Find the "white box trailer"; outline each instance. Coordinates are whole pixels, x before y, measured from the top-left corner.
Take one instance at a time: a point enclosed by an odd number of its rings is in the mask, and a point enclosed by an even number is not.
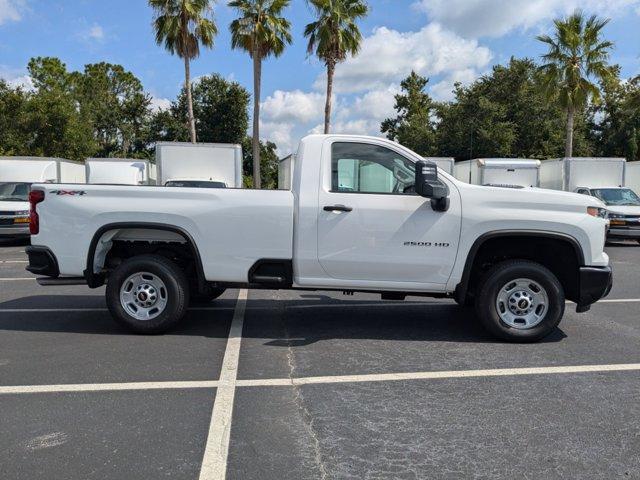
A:
[[[278,171],[278,190],[290,190],[291,188],[293,176],[295,160],[295,155],[293,154],[279,160]]]
[[[158,178],[158,185],[165,185],[169,182],[187,182],[191,181],[212,182],[221,182],[228,188],[242,188],[243,184],[242,165],[243,161],[242,146],[237,144],[210,144],[202,143],[198,144],[173,142],[161,142],[156,144],[156,162]]]
[[[0,157],[0,183],[5,183],[9,182],[18,183],[85,183],[86,179],[85,174],[85,168],[83,164],[78,162],[57,158],[35,157]]]
[[[424,160],[435,163],[441,169],[447,173],[453,176],[454,172],[455,159],[447,157],[425,157]]]
[[[456,163],[454,169],[454,175],[457,179],[471,184],[480,185],[504,185],[530,187],[535,187],[539,186],[540,180],[540,173],[541,161],[533,159],[508,159],[489,158],[485,159],[477,159],[464,161]]]
[[[114,158],[90,158],[85,161],[87,183],[92,184],[142,185],[148,185],[154,183],[150,181],[150,164],[148,160],[138,159]]]
[[[625,179],[625,186],[633,190],[636,194],[640,194],[640,161],[635,161],[633,162],[629,162],[626,164]]]
[[[548,160],[542,161],[540,187],[548,189],[573,192],[580,187],[594,188],[599,187],[620,187],[625,185],[625,178],[626,160],[622,158],[599,158],[595,157],[583,158],[573,157]]]

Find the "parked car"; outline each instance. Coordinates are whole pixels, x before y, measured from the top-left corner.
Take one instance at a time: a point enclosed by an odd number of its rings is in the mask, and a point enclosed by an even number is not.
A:
[[[411,151],[389,140],[362,136],[314,135],[304,138],[299,145],[291,191],[220,189],[185,190],[146,187],[33,185],[31,194],[33,246],[28,248],[29,271],[43,276],[41,285],[79,283],[95,288],[107,283],[106,300],[114,319],[139,333],[165,332],[185,315],[190,299],[216,298],[228,287],[379,292],[383,299],[401,300],[410,295],[452,298],[462,305],[473,304],[483,325],[497,337],[518,342],[539,340],[555,330],[564,315],[566,298],[575,302],[582,313],[611,290],[612,274],[605,248],[606,209],[601,200],[573,193],[477,186],[462,183]]]
[[[31,157],[0,157],[0,238],[23,238],[29,236],[29,206],[28,197],[31,184],[36,182],[41,183],[84,183],[85,179],[83,165],[79,163],[55,158]]]
[[[640,242],[640,197],[632,190],[628,188],[593,188],[579,187],[576,192],[582,194],[593,196],[604,202],[608,210],[608,217],[610,221],[610,228],[608,232],[608,237],[613,238],[633,240]]]

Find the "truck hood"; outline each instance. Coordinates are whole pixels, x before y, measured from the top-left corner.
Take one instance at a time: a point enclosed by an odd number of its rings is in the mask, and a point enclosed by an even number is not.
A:
[[[5,201],[0,201],[0,211],[7,212],[29,211],[30,207],[29,202]]]
[[[554,211],[579,211],[586,210],[587,207],[595,207],[606,208],[605,204],[597,198],[575,193],[536,188],[511,188],[486,186],[464,185],[474,190],[474,197],[479,198],[494,206],[507,205],[511,208],[521,208],[525,210],[535,207],[537,209],[544,209]]]
[[[609,206],[605,208],[612,214],[629,215],[635,215],[640,216],[640,206]]]

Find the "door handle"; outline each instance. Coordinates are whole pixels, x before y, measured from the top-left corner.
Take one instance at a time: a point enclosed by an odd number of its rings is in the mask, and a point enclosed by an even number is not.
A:
[[[332,206],[326,206],[324,207],[324,211],[331,212],[348,212],[346,213],[353,211],[353,208],[347,206],[341,205],[334,205]]]

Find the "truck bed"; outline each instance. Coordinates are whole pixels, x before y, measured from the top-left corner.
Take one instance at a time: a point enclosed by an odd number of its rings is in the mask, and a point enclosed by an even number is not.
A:
[[[60,274],[64,276],[81,276],[86,268],[88,253],[96,232],[101,232],[98,242],[118,239],[126,241],[145,240],[153,241],[153,237],[135,228],[168,225],[174,226],[191,237],[198,248],[206,278],[229,282],[247,282],[247,271],[260,259],[291,259],[293,235],[293,194],[288,191],[267,191],[232,189],[206,189],[88,185],[57,185],[43,184],[36,187],[45,191],[45,200],[37,206],[40,219],[40,233],[32,237],[32,245],[46,245],[56,252]],[[110,225],[121,232],[115,236],[107,231]],[[173,235],[159,230],[156,235]]]

